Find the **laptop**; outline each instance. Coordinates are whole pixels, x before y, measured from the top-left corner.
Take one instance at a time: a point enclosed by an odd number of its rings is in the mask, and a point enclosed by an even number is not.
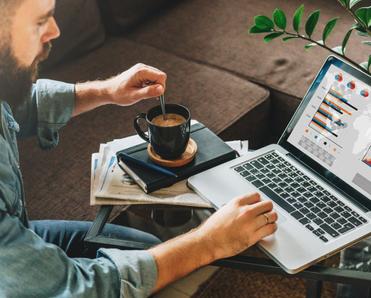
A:
[[[189,178],[187,183],[199,195],[219,208],[235,197],[254,192],[260,193],[263,200],[271,200],[278,215],[278,229],[275,234],[265,238],[257,244],[265,252],[287,272],[292,274],[298,272],[319,261],[328,257],[366,237],[371,235],[371,85],[371,77],[337,57],[329,56],[323,65],[277,144],[270,145]]]

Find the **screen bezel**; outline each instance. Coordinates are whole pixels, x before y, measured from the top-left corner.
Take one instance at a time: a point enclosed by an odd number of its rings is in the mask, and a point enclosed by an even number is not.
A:
[[[289,137],[310,101],[320,84],[324,76],[332,65],[339,67],[339,68],[370,86],[371,86],[371,77],[357,68],[334,56],[329,56],[318,73],[302,100],[300,104],[281,137],[278,144],[284,148],[303,163],[314,171],[324,179],[346,194],[350,198],[355,200],[370,211],[371,209],[371,197],[369,198],[364,195],[354,188],[349,184],[322,166],[316,161],[288,142]]]

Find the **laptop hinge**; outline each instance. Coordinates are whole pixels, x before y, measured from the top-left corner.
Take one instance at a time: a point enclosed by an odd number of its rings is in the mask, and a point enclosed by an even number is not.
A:
[[[304,167],[308,169],[310,172],[314,174],[318,177],[323,180],[338,192],[340,193],[354,204],[363,211],[365,212],[369,212],[371,210],[359,202],[347,193],[345,192],[341,189],[337,187],[337,186],[324,176],[319,174],[319,173],[309,166],[303,162],[294,155],[292,153],[288,152],[286,155],[299,163]]]

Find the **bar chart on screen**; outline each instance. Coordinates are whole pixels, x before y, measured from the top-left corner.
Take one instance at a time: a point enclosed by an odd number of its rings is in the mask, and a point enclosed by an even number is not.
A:
[[[310,123],[310,127],[318,131],[324,136],[335,142],[342,130],[346,129],[348,126],[348,121],[352,116],[354,112],[358,111],[358,108],[348,99],[344,95],[342,91],[338,88],[331,86],[329,90],[325,95],[319,107],[312,118]]]

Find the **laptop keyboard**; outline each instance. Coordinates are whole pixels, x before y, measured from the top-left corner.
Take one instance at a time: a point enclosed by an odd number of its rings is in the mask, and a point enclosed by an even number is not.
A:
[[[324,242],[328,242],[330,239],[338,237],[361,225],[367,223],[367,220],[351,208],[345,204],[275,152],[269,152],[264,155],[234,167],[234,170],[245,179],[251,183],[270,198],[316,236]]]

